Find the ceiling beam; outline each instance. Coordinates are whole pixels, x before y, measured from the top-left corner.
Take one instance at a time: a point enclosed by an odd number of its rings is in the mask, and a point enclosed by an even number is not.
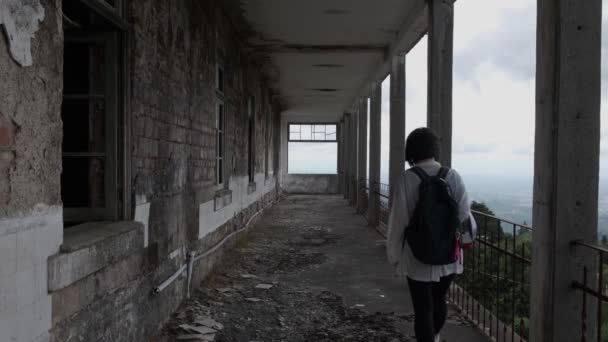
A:
[[[294,44],[253,44],[249,47],[256,52],[263,53],[374,53],[385,54],[388,50],[388,46],[382,45],[316,45]]]

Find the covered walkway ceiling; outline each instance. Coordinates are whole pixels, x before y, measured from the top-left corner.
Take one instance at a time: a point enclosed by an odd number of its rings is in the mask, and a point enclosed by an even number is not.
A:
[[[426,33],[427,25],[426,5],[424,0],[382,0],[376,1],[360,0],[249,0],[243,2],[246,17],[255,33],[249,42],[255,52],[268,55],[274,70],[273,85],[283,102],[285,113],[299,115],[313,115],[338,116],[351,107],[356,99],[367,94],[371,82],[386,76],[390,67],[390,56],[402,51],[407,51]]]

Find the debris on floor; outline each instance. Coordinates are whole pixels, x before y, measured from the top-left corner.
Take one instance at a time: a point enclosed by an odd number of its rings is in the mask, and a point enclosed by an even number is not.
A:
[[[375,246],[376,234],[363,227],[353,230],[352,213],[346,213],[333,202],[315,197],[289,197],[281,203],[281,210],[274,210],[253,230],[237,242],[235,249],[226,254],[208,277],[177,310],[155,341],[164,342],[182,341],[190,334],[194,341],[235,342],[331,342],[335,341],[354,342],[415,342],[412,310],[405,301],[408,293],[396,293],[402,285],[389,272],[394,271],[385,266],[384,248]],[[444,329],[446,339],[451,342],[460,341],[488,341],[475,337],[479,333],[451,309],[448,329]],[[362,266],[374,281],[360,277]],[[347,254],[359,244],[355,255]],[[205,330],[191,329],[187,326],[199,327]],[[335,249],[343,253],[336,256]],[[375,311],[382,304],[381,312]]]
[[[164,341],[186,341],[190,336],[192,341],[208,341],[211,337],[217,342],[287,341],[291,342],[368,341],[414,341],[410,336],[404,336],[397,326],[411,323],[412,317],[380,313],[368,313],[362,310],[364,305],[346,306],[339,295],[320,289],[309,288],[302,284],[279,281],[280,275],[291,274],[323,264],[326,260],[326,256],[313,249],[323,244],[334,243],[338,239],[321,226],[310,226],[300,230],[295,238],[293,231],[288,234],[267,234],[258,231],[248,242],[229,254],[210,279],[204,282],[188,301],[184,303],[163,330]]]

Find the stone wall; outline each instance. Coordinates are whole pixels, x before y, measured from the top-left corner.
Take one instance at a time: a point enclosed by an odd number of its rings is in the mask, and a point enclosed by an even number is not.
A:
[[[62,85],[62,62],[63,38],[61,22],[60,1],[53,0],[29,1],[3,1],[0,6],[0,341],[48,341],[48,331],[51,326],[51,299],[47,291],[47,258],[58,251],[62,236],[62,217],[60,193],[61,149],[61,125],[60,112]]]

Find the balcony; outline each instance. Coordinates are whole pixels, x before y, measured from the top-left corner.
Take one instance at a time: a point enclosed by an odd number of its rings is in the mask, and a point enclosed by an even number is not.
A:
[[[455,125],[462,118],[453,115],[454,73],[454,27],[459,1],[441,0],[256,0],[156,1],[94,0],[0,0],[0,87],[0,341],[125,342],[149,340],[199,284],[211,290],[210,270],[225,271],[232,278],[238,268],[221,270],[222,261],[231,259],[232,247],[270,207],[278,225],[265,220],[260,232],[278,232],[287,242],[274,241],[294,254],[275,269],[278,283],[329,289],[338,293],[313,300],[331,304],[337,317],[347,312],[354,320],[346,325],[361,333],[357,318],[374,319],[356,304],[371,310],[409,312],[405,287],[390,275],[381,241],[390,213],[390,185],[404,167],[407,65],[411,51],[425,38],[427,93],[416,98],[427,107],[419,112],[440,138],[440,163],[451,167]],[[450,291],[455,320],[472,322],[493,339],[567,342],[605,339],[605,248],[596,245],[600,143],[602,0],[537,0],[536,33],[527,37],[536,43],[535,98],[534,162],[533,229],[476,212],[482,233],[466,258],[466,271]],[[332,143],[331,165],[314,177],[289,169],[289,144]],[[407,318],[383,315],[378,319],[392,333],[411,336]],[[381,180],[382,136],[389,138],[389,176]],[[310,268],[300,269],[305,278],[279,271],[301,261]],[[313,237],[318,226],[334,229],[335,236]],[[390,101],[389,126],[382,124],[382,104]],[[291,191],[334,196],[288,196],[277,204],[276,200]],[[312,341],[340,335],[326,328],[323,336],[309,335]],[[312,159],[325,164],[328,156],[313,150]],[[521,101],[516,94],[500,93],[504,101]],[[262,249],[259,256],[271,267],[275,261]],[[390,93],[384,95],[381,84],[390,75]],[[454,326],[445,331],[449,339],[458,339]],[[284,324],[297,327],[297,320],[284,316]],[[395,331],[388,320],[398,321],[405,326]],[[272,284],[274,272],[260,273]],[[348,271],[340,273],[322,258]],[[248,256],[246,246],[233,255]],[[255,255],[236,266],[245,268]],[[377,288],[384,297],[369,297]],[[481,10],[470,22],[486,16]],[[311,239],[297,230],[310,231]],[[503,26],[520,24],[514,19]],[[313,253],[301,256],[299,249]]]
[[[473,323],[487,336],[496,341],[528,341],[530,329],[532,234],[533,228],[493,216],[483,212],[473,210],[473,214],[478,226],[478,234],[473,247],[464,253],[464,273],[456,279],[449,293],[449,298],[460,314]],[[596,331],[597,341],[606,341],[608,337],[605,327],[608,321],[604,314],[608,300],[605,269],[607,249],[595,243],[589,243],[579,240],[573,240],[570,247],[592,255],[590,264],[584,265],[582,274],[571,281],[570,288],[577,291],[582,309],[580,313],[580,325],[572,326],[581,341],[589,341],[589,331],[592,326]],[[371,192],[376,195],[376,202],[370,202],[370,188],[368,179],[360,179],[356,196],[359,200],[353,204],[359,208],[358,212],[369,221],[369,206],[375,206],[379,214],[378,223],[370,225],[386,238],[389,211],[390,185],[376,182],[371,188]],[[591,274],[596,281],[589,281]]]

